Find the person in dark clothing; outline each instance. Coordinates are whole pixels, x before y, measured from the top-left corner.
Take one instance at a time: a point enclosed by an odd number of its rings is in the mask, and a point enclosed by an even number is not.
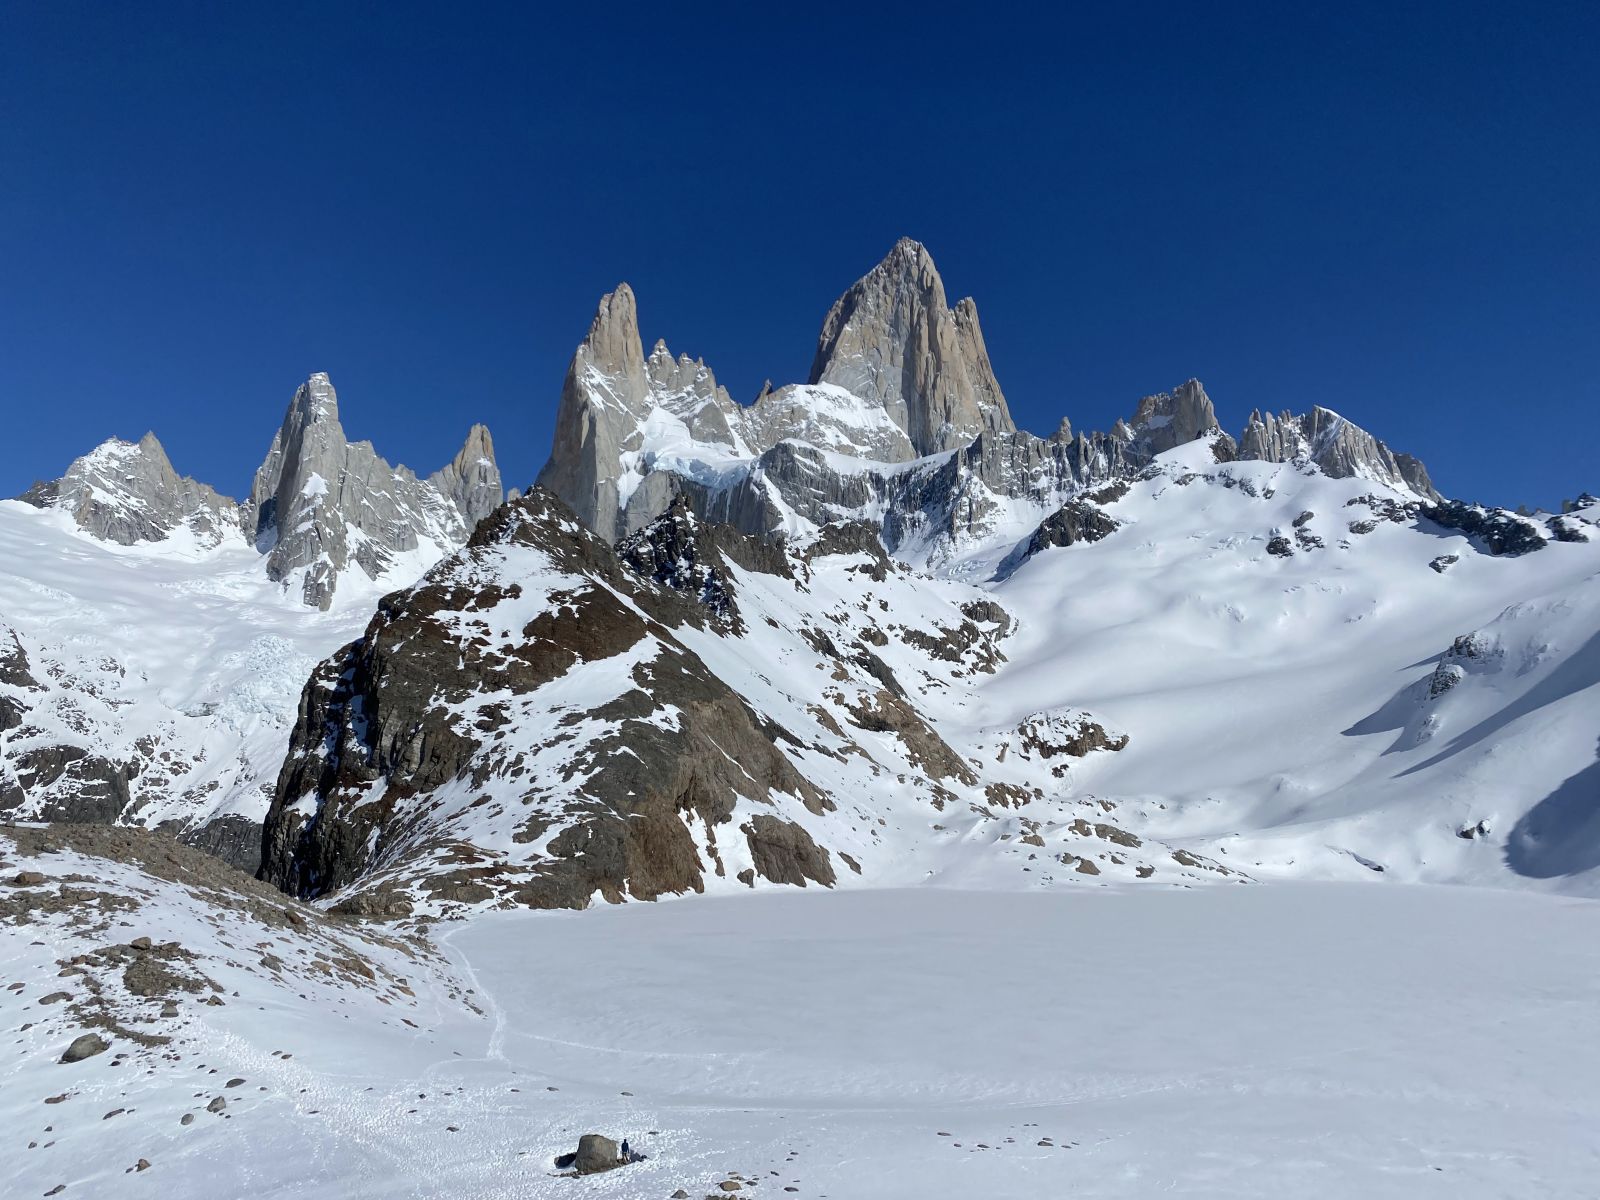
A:
[[[632,1161],[628,1142],[625,1138],[621,1143],[620,1150],[620,1155],[622,1162],[627,1163]]]

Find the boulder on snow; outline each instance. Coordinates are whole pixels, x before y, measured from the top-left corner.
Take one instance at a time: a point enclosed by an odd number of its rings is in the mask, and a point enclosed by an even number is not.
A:
[[[59,1061],[63,1063],[74,1063],[102,1053],[109,1048],[109,1044],[105,1039],[94,1033],[85,1033],[76,1038],[63,1053]]]
[[[576,1152],[559,1156],[555,1159],[555,1166],[559,1169],[573,1169],[578,1175],[592,1174],[610,1170],[624,1165],[619,1146],[616,1141],[597,1133],[587,1133],[581,1136]]]

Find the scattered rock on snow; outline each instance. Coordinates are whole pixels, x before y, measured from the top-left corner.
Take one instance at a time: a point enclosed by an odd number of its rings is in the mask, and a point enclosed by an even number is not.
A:
[[[97,1034],[85,1033],[76,1038],[58,1060],[62,1063],[75,1063],[102,1053],[109,1048],[109,1043]]]

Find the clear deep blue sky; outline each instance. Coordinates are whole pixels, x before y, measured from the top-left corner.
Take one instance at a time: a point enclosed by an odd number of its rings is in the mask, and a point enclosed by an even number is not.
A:
[[[236,495],[244,492],[297,383],[315,369],[332,373],[349,434],[422,471],[445,462],[475,419],[491,425],[508,482],[528,482],[545,459],[564,368],[602,293],[624,278],[638,291],[644,335],[706,359],[737,399],[806,374],[826,307],[905,233],[930,247],[952,296],[975,295],[996,371],[1020,425],[1048,433],[1065,413],[1081,428],[1106,428],[1142,396],[1198,375],[1235,432],[1251,408],[1332,407],[1427,462],[1446,493],[1500,503],[1553,503],[1600,483],[1595,377],[1600,339],[1600,4],[1104,4],[1048,19],[1003,5],[728,6],[90,3],[12,0],[0,4],[0,402],[6,417],[0,493],[13,494],[108,436],[158,432],[179,468]]]

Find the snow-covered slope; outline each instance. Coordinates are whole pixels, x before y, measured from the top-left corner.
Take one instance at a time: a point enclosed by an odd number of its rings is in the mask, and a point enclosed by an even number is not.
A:
[[[252,870],[259,859],[260,825],[285,751],[303,681],[319,660],[359,632],[379,594],[414,578],[430,564],[426,552],[395,559],[389,574],[374,581],[353,575],[327,613],[309,609],[265,576],[258,552],[237,536],[209,545],[184,527],[158,542],[124,546],[85,535],[65,512],[3,500],[0,516],[0,658],[25,656],[15,676],[0,670],[0,701],[15,717],[0,717],[0,804],[9,818],[117,821],[170,828]]]
[[[312,666],[359,630],[378,595],[409,583],[459,545],[503,497],[488,430],[476,425],[454,460],[425,480],[378,457],[369,443],[346,441],[329,377],[318,373],[298,390],[243,506],[176,472],[153,434],[134,444],[112,439],[74,462],[58,481],[36,485],[18,502],[0,500],[0,813],[13,817],[128,823],[168,828],[252,871],[260,861],[260,822],[284,754],[301,687]]]
[[[92,455],[22,506],[0,504],[0,537],[16,569],[0,583],[1,805],[23,815],[162,823],[251,866],[257,826],[273,797],[268,877],[305,896],[349,890],[373,911],[510,902],[567,905],[761,881],[881,886],[931,879],[1003,879],[1006,885],[1133,878],[1317,875],[1493,882],[1592,890],[1599,845],[1581,803],[1595,766],[1596,507],[1522,515],[1440,500],[1421,464],[1329,410],[1254,416],[1235,441],[1197,380],[1145,398],[1108,433],[1037,436],[1013,429],[969,303],[950,308],[926,250],[902,242],[825,319],[813,381],[736,405],[702,361],[643,348],[631,289],[605,297],[568,371],[546,483],[554,493],[498,510],[491,532],[371,613],[377,595],[408,585],[456,545],[501,496],[487,433],[478,427],[450,466],[424,481],[345,438],[326,375],[299,388],[238,521],[213,492],[176,475],[153,440]]]
[[[1125,740],[1073,706],[1038,705],[999,721],[972,711],[984,679],[1001,663],[1011,618],[975,586],[916,575],[888,560],[869,526],[835,527],[808,548],[778,546],[698,521],[683,503],[614,551],[539,488],[482,524],[471,545],[405,592],[386,598],[362,639],[322,664],[308,688],[267,826],[266,877],[294,892],[388,914],[510,903],[546,907],[762,885],[899,885],[939,877],[1049,884],[1068,878],[1190,878],[1227,872],[1179,847],[1143,842],[1116,827],[1105,806],[1070,796],[1071,764],[1119,751]]]
[[[1045,697],[1082,705],[1132,736],[1127,751],[1085,764],[1080,786],[1117,804],[1132,829],[1182,839],[1253,876],[1310,875],[1488,882],[1542,882],[1594,894],[1600,842],[1578,797],[1594,775],[1600,723],[1600,542],[1540,540],[1537,554],[1493,555],[1471,537],[1417,514],[1401,493],[1291,465],[1212,462],[1207,446],[1197,443],[1170,453],[1105,510],[1122,528],[1098,541],[1044,550],[995,587],[995,596],[1020,618],[1007,665],[979,698],[1000,721]]]
[[[80,825],[0,830],[0,971],[8,1044],[0,1063],[0,1142],[6,1162],[4,1192],[8,1196],[136,1197],[396,1195],[394,1180],[428,1166],[430,1141],[447,1144],[446,1120],[430,1121],[429,1138],[401,1132],[405,1109],[450,1109],[449,1099],[417,1100],[417,1078],[456,1049],[477,1051],[491,1027],[459,972],[430,944],[329,919],[202,853],[141,831]],[[90,1038],[87,1058],[61,1061],[80,1038]]]
[[[1210,437],[1162,453],[1133,479],[1081,494],[1026,536],[1027,504],[934,575],[887,558],[871,525],[835,525],[779,545],[702,522],[686,501],[611,552],[540,492],[510,508],[481,543],[384,608],[361,644],[320,668],[274,808],[277,881],[305,894],[398,891],[379,908],[515,902],[544,906],[763,882],[890,886],[934,879],[1006,887],[1144,879],[1315,877],[1521,883],[1595,892],[1600,841],[1577,800],[1595,762],[1600,541],[1532,537],[1527,553],[1495,555],[1409,491],[1324,474],[1312,463],[1219,462]],[[707,744],[674,691],[682,674],[703,678],[740,715]],[[762,812],[790,825],[780,864],[751,821]],[[743,765],[731,779],[692,765],[709,749]],[[644,765],[647,783],[607,765],[618,752]]]
[[[335,1196],[720,1195],[919,1196],[1588,1196],[1594,1192],[1593,927],[1600,879],[1600,503],[1585,495],[1561,514],[1510,512],[1439,498],[1422,464],[1326,409],[1254,417],[1236,442],[1196,380],[1146,398],[1108,433],[1035,435],[1013,429],[969,301],[950,309],[926,251],[904,242],[829,313],[812,379],[737,406],[702,361],[643,350],[630,289],[607,296],[568,374],[546,486],[503,505],[486,430],[426,481],[345,440],[326,376],[299,390],[245,506],[175,474],[155,441],[109,444],[0,514],[0,814],[167,827],[261,879],[144,832],[84,825],[0,831],[0,1010],[12,1019],[0,1104],[18,1194]],[[629,1137],[648,1159],[579,1183],[555,1178],[554,1160],[590,1131]],[[94,1030],[111,1045],[74,1063],[60,1051]]]
[[[69,835],[0,831],[0,967],[9,1045],[0,1059],[0,1127],[8,1195],[135,1199],[217,1195],[310,1200],[594,1195],[619,1200],[735,1195],[934,1200],[1194,1196],[1481,1200],[1512,1195],[1577,1200],[1593,1195],[1600,1020],[1592,999],[1600,905],[1490,890],[1336,885],[1006,893],[929,888],[703,899],[571,914],[493,913],[437,928],[437,948],[331,921],[264,888],[231,885],[204,861],[140,843],[132,832],[80,828]],[[629,1140],[645,1161],[584,1179],[561,1178],[554,1162],[589,1131]],[[57,1060],[82,1032],[103,1036],[108,1048],[73,1064]]]

